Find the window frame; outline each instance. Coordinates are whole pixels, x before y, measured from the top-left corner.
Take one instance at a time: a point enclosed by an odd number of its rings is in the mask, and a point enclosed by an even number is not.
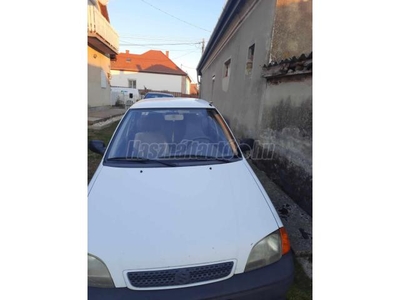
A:
[[[231,71],[232,59],[230,56],[227,60],[225,60],[223,67],[223,78],[229,78],[230,76]]]
[[[247,58],[246,62],[245,71],[246,75],[251,75],[253,68],[254,63],[255,47],[255,43],[252,44],[252,45],[248,47]]]
[[[135,79],[133,79],[129,78],[128,81],[128,88],[131,88],[136,89],[137,84],[137,80]],[[135,84],[133,84],[131,86],[131,82]]]

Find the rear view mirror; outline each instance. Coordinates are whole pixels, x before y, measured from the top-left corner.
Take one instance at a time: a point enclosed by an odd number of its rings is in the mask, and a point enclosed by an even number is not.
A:
[[[165,115],[164,118],[167,121],[182,121],[184,118],[185,117],[181,114],[167,114],[169,115]]]
[[[97,154],[103,155],[106,149],[106,147],[103,141],[97,140],[92,140],[90,141],[89,142],[89,149],[95,153],[99,153]]]

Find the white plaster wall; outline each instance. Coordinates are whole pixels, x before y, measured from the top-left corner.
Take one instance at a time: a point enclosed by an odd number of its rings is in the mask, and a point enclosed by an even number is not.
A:
[[[190,88],[191,82],[188,77],[186,77],[182,76],[182,93],[186,94],[190,94]]]
[[[110,59],[106,56],[95,50],[88,46],[88,107],[95,107],[106,106],[111,105],[110,92],[110,87],[109,83],[107,79],[107,73],[109,72],[110,64]]]
[[[145,89],[145,88],[153,90],[164,90],[172,92],[186,92],[181,90],[182,80],[182,76],[178,75],[167,75],[163,74],[135,72],[127,71],[111,70],[111,86],[115,86],[128,87],[128,79],[136,80],[136,88],[139,89]]]

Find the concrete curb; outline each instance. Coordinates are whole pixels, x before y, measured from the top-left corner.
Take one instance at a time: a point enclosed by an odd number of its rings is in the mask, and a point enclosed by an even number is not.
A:
[[[298,262],[301,264],[305,272],[310,279],[312,278],[312,263],[310,260],[312,253],[312,218],[303,210],[270,179],[269,179],[265,173],[259,169],[248,159],[249,166],[250,165],[260,181],[269,196],[279,215],[288,233],[290,240],[292,249]]]
[[[93,129],[99,130],[104,128],[115,122],[120,120],[123,116],[124,115],[120,115],[116,116],[112,116],[112,117],[95,120],[89,121],[88,124],[88,128]]]
[[[120,120],[126,112],[127,110],[126,108],[110,107],[102,109],[92,109],[88,111],[88,127],[91,129],[101,129],[110,125],[110,124]]]

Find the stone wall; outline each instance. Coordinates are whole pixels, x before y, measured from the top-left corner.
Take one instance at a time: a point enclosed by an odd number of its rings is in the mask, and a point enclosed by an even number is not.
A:
[[[254,163],[261,168],[294,200],[308,213],[312,216],[312,74],[284,77],[266,82],[267,87],[262,99],[262,117],[259,128],[254,156]],[[264,155],[264,159],[260,159],[260,154],[268,150],[268,155]]]

